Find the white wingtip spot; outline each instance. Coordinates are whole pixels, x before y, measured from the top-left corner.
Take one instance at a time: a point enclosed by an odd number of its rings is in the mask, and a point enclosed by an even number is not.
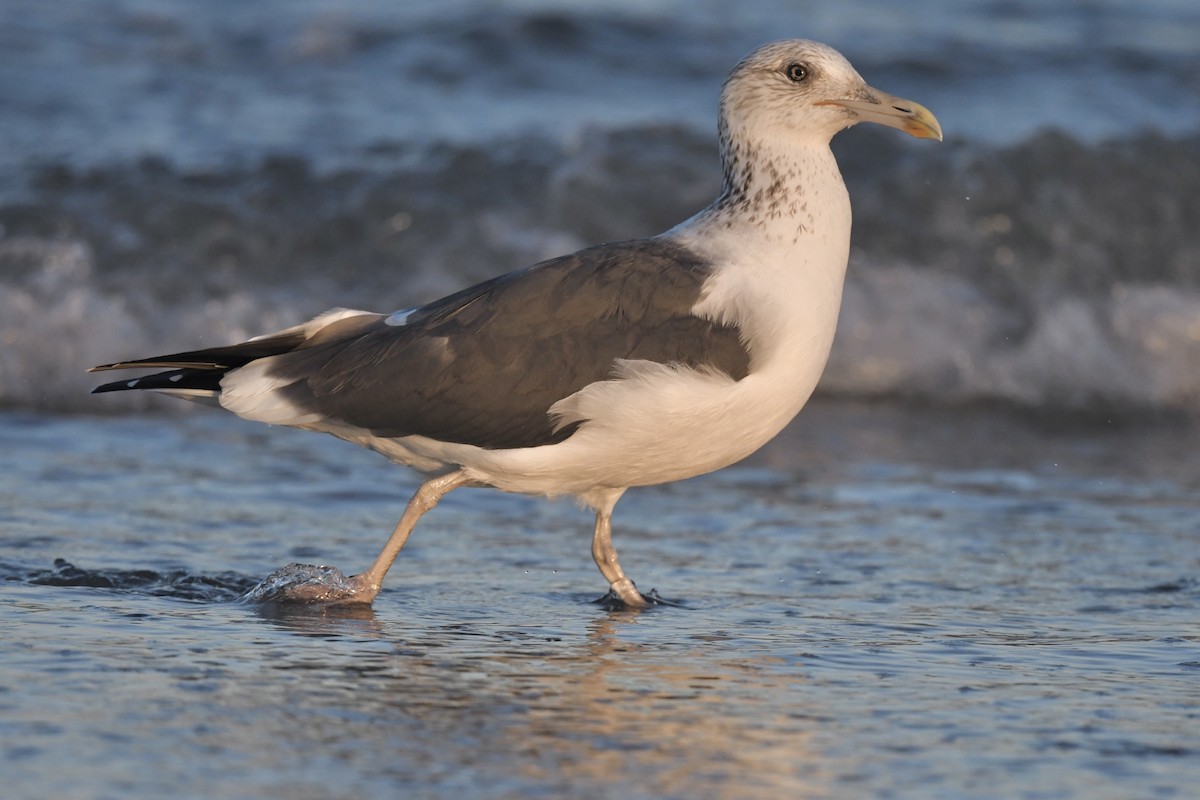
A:
[[[182,372],[174,375],[170,376],[169,380],[172,382],[178,382],[183,378]]]
[[[128,389],[133,389],[137,387],[137,386],[141,379],[134,379],[129,381],[128,381],[126,385]]]

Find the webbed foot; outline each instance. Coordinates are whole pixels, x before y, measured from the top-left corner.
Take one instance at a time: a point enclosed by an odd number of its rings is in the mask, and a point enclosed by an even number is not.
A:
[[[611,585],[608,593],[593,602],[610,611],[637,610],[655,606],[685,607],[680,603],[668,600],[660,596],[655,588],[644,594],[638,591],[631,580],[624,578]]]

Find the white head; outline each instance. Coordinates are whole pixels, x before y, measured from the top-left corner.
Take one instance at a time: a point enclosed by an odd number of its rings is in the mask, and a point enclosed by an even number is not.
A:
[[[720,105],[720,129],[723,146],[735,142],[750,144],[773,141],[786,146],[786,140],[802,140],[806,143],[826,144],[838,131],[864,120],[897,128],[918,137],[941,139],[941,130],[933,114],[919,104],[890,95],[870,87],[842,55],[826,45],[806,40],[788,40],[765,45],[754,51],[735,67],[724,84]]]

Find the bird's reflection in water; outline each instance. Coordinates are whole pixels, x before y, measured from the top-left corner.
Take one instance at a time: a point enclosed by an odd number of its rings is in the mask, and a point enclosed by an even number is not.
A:
[[[766,687],[775,678],[770,669],[748,660],[706,657],[704,642],[663,649],[652,643],[629,642],[621,636],[623,626],[637,620],[624,620],[620,614],[592,623],[585,646],[571,657],[569,670],[546,670],[532,677],[546,698],[530,707],[526,723],[529,736],[554,758],[530,760],[523,769],[533,777],[550,780],[560,773],[597,782],[640,773],[655,794],[671,796],[696,795],[697,787],[706,787],[705,797],[801,796],[805,784],[798,768],[804,757],[807,734],[801,721],[790,716],[787,707],[763,708],[760,698],[773,694]]]
[[[339,740],[402,735],[390,757],[397,763],[435,753],[440,764],[483,765],[526,785],[531,779],[548,786],[627,788],[660,796],[751,797],[801,797],[819,765],[807,751],[814,722],[809,710],[790,707],[788,684],[797,680],[794,670],[778,669],[769,657],[737,657],[729,642],[701,634],[648,641],[643,627],[651,616],[681,611],[617,612],[598,616],[574,631],[532,626],[502,628],[480,620],[461,620],[430,627],[428,618],[408,632],[393,620],[382,621],[370,608],[310,610],[283,607],[258,613],[297,634],[354,643],[356,647],[300,647],[273,662],[274,668],[298,675],[317,691],[304,694],[308,704],[317,696],[338,707]],[[419,763],[405,777],[420,780]],[[299,728],[287,735],[310,735]]]

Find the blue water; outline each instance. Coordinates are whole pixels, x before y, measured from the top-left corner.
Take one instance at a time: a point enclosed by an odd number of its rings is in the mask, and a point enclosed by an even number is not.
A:
[[[710,1],[361,3],[12,0],[0,6],[0,422],[0,794],[17,798],[307,797],[1000,798],[1191,798],[1200,782],[1200,433],[1200,171],[1200,9],[1190,0],[1058,4],[961,0],[827,4]],[[719,83],[736,58],[782,35],[824,39],[845,52],[872,84],[932,107],[948,134],[942,146],[856,128],[834,142],[856,209],[854,248],[839,338],[816,405],[749,463],[689,482],[629,492],[613,521],[623,564],[638,583],[684,606],[611,613],[590,602],[605,589],[590,559],[590,516],[571,505],[476,490],[456,491],[422,522],[371,610],[318,612],[246,606],[236,598],[279,565],[299,561],[359,570],[373,558],[415,486],[414,476],[341,442],[142,398],[91,397],[85,367],[127,356],[239,340],[341,305],[393,310],[583,245],[658,232],[707,203],[717,186],[713,115]]]
[[[951,413],[820,403],[753,461],[707,478],[629,493],[615,520],[616,540],[631,575],[687,607],[607,613],[590,602],[605,589],[588,557],[590,520],[573,506],[468,489],[452,495],[425,519],[371,610],[279,610],[238,605],[233,598],[280,563],[297,560],[359,568],[373,557],[415,483],[376,456],[324,437],[259,427],[217,415],[109,420],[0,416],[3,526],[0,554],[6,642],[0,653],[0,737],[8,797],[349,797],[372,793],[427,797],[826,797],[1065,798],[1190,797],[1200,776],[1200,643],[1194,626],[1200,606],[1198,449],[1173,426],[1062,428],[986,412]]]

